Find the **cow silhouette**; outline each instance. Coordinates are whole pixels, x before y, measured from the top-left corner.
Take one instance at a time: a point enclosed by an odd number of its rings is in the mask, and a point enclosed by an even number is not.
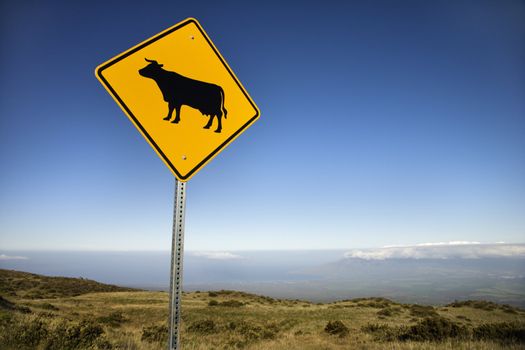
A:
[[[189,78],[175,72],[164,70],[163,65],[154,60],[145,59],[149,64],[138,71],[141,76],[153,79],[157,84],[162,93],[164,101],[168,103],[168,115],[163,119],[169,121],[172,117],[173,110],[175,110],[175,119],[171,122],[176,124],[180,122],[180,112],[182,105],[186,105],[198,110],[203,115],[209,116],[209,120],[203,128],[208,129],[212,126],[213,120],[216,117],[218,121],[218,125],[215,132],[220,133],[222,129],[222,116],[227,119],[227,111],[224,106],[225,95],[221,86]]]

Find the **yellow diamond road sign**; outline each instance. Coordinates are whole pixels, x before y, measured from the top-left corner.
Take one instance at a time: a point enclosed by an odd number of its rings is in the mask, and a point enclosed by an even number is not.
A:
[[[259,116],[260,112],[240,82],[196,19],[189,18],[141,43],[104,63],[96,68],[96,76],[134,124],[179,180],[187,181],[255,121]]]

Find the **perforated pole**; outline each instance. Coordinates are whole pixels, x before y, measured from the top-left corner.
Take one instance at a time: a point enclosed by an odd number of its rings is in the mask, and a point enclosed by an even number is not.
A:
[[[168,321],[169,327],[168,350],[180,350],[180,331],[181,309],[182,283],[183,261],[184,227],[186,188],[186,183],[176,180],[173,227],[171,263],[169,302],[169,319]]]

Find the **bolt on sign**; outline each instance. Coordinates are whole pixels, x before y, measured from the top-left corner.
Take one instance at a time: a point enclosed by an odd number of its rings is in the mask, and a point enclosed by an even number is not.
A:
[[[258,108],[196,19],[189,18],[150,38],[102,64],[96,68],[96,75],[98,79],[153,148],[180,181],[187,181],[236,138],[257,120],[260,114]]]

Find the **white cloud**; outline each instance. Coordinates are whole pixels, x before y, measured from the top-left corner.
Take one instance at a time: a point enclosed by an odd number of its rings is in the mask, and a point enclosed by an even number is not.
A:
[[[200,252],[191,252],[189,253],[193,256],[202,257],[213,260],[227,260],[242,259],[243,257],[239,255],[233,254],[231,252],[213,251],[202,251]]]
[[[389,246],[375,249],[353,250],[345,253],[345,258],[358,258],[366,260],[405,259],[448,259],[457,258],[470,259],[487,258],[510,257],[516,257],[525,258],[525,244],[506,244],[502,243],[492,244],[484,244],[477,242],[455,241],[451,242],[425,243],[412,246]]]
[[[424,243],[418,244],[415,246],[445,246],[468,245],[479,245],[482,243],[475,241],[451,241],[449,242],[442,242],[428,243]]]
[[[3,254],[0,254],[0,260],[27,260],[28,258],[29,257],[19,256],[11,256]]]
[[[414,247],[437,246],[441,246],[460,245],[475,245],[482,244],[482,243],[475,241],[451,241],[449,242],[436,242],[422,243],[414,245]],[[384,248],[404,247],[408,247],[405,245],[389,245],[387,246],[382,247]],[[503,242],[495,242],[498,243],[505,243]]]

